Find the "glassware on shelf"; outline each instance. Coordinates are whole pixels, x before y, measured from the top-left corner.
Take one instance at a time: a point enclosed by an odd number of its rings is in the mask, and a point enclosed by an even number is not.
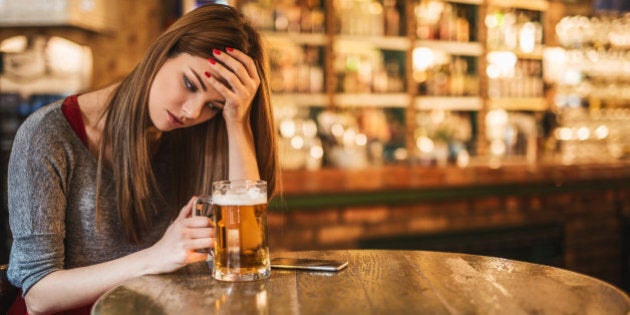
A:
[[[404,84],[402,67],[398,58],[393,53],[391,58],[386,58],[386,53],[368,44],[355,42],[350,42],[340,41],[336,47],[336,56],[334,66],[338,84],[337,91],[347,93],[394,93],[404,91]]]
[[[333,166],[348,169],[358,169],[368,167],[367,136],[359,131],[359,123],[355,116],[347,111],[323,111],[316,116],[320,131],[325,143],[325,149],[328,163]]]
[[[417,47],[413,53],[413,74],[414,80],[418,85],[419,94],[425,96],[475,96],[479,95],[478,76],[474,73],[474,69],[476,69],[475,58],[470,57],[450,55],[442,51],[423,47]]]
[[[269,46],[269,50],[271,74],[271,90],[275,93],[322,93],[324,89],[324,72],[321,60],[321,52],[319,47],[311,46],[301,46],[289,41],[282,41],[278,42],[274,42]]]
[[[439,166],[446,166],[450,161],[454,161],[460,166],[466,166],[468,162],[472,150],[470,141],[473,139],[470,113],[439,110],[422,111],[417,114],[416,119],[416,128],[414,132],[414,137],[417,150],[417,155],[416,159],[422,164],[431,164],[435,163]]]
[[[488,148],[489,152],[489,163],[491,167],[499,167],[504,161],[513,160],[521,160],[531,165],[535,163],[538,159],[538,127],[536,119],[533,115],[519,112],[508,112],[502,109],[493,109],[486,114],[485,121],[485,137],[489,144]]]
[[[507,8],[501,8],[493,11],[486,15],[484,22],[487,28],[487,43],[490,48],[496,50],[509,50],[518,51],[526,53],[532,53],[543,44],[543,29],[540,16],[540,12],[535,11]]]
[[[400,162],[407,159],[406,151],[404,143],[405,131],[403,124],[404,120],[404,109],[392,108],[385,109],[381,108],[367,107],[369,108],[334,110],[324,110],[315,115],[318,127],[318,133],[323,144],[326,165],[346,169],[357,169],[380,165]]]
[[[284,105],[275,106],[275,115],[278,121],[278,125],[279,139],[278,143],[279,151],[279,159],[282,169],[289,170],[303,169],[310,170],[316,170],[321,168],[324,154],[322,143],[318,136],[318,130],[317,125],[313,119],[310,119],[304,109],[299,110],[295,105],[284,104]]]
[[[488,96],[492,98],[508,97],[517,98],[539,98],[544,96],[544,87],[542,75],[542,60],[519,59],[512,51],[494,51],[487,54],[488,65],[486,69],[486,74],[488,77]]]
[[[456,4],[438,0],[422,0],[414,7],[414,12],[416,19],[416,34],[419,40],[435,40],[452,41],[467,42],[471,40],[471,23],[468,17],[469,13],[474,10],[472,5],[460,4]]]
[[[559,125],[554,131],[554,136],[562,162],[567,164],[587,162],[594,163],[608,162],[627,157],[630,152],[630,126],[626,123],[630,117],[630,109],[622,108],[591,110],[581,107],[563,109],[559,116]]]
[[[335,6],[337,9],[337,13],[339,24],[339,34],[361,36],[383,36],[385,33],[385,18],[383,6],[379,1],[373,0],[335,0]]]
[[[293,170],[299,169],[316,170],[324,165],[347,169],[359,169],[398,161],[397,150],[404,146],[399,138],[404,137],[404,132],[397,127],[401,124],[392,120],[383,109],[371,108],[365,108],[358,110],[315,110],[297,107],[292,104],[287,103],[274,105],[274,114],[278,122],[279,144],[279,158],[282,169]]]
[[[384,35],[389,36],[397,36],[401,35],[401,22],[400,13],[397,7],[397,0],[383,0],[384,14],[384,20],[385,18],[384,27]]]
[[[260,0],[253,1],[244,1],[240,6],[240,10],[251,22],[254,27],[260,30],[297,33],[324,33],[325,16],[320,0],[284,0],[280,1]]]
[[[596,48],[603,47],[607,47],[630,48],[630,12],[623,15],[613,16],[595,16],[589,17],[577,15],[578,16],[567,16],[561,19],[559,23],[555,26],[555,30],[560,43],[565,47],[571,49],[576,49],[584,47],[592,47]]]
[[[549,81],[556,85],[555,104],[558,109],[559,125],[555,130],[553,136],[561,161],[568,164],[585,162],[592,163],[606,162],[627,158],[630,151],[630,130],[627,123],[630,116],[630,14],[621,15],[615,14],[588,17],[584,16],[569,16],[562,18],[555,28],[559,41],[564,47],[548,52],[549,59],[546,63],[545,71],[549,70],[554,74],[549,76]]]

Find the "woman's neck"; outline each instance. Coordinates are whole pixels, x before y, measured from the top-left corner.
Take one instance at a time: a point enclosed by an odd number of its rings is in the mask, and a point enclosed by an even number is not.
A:
[[[78,99],[77,99],[86,131],[88,143],[88,148],[93,155],[98,158],[100,150],[107,113],[107,109],[109,101],[118,85],[116,84],[104,88],[79,95]],[[106,151],[104,155],[106,166],[111,162],[110,154]]]
[[[96,129],[102,132],[106,116],[106,111],[109,100],[118,84],[115,84],[104,88],[79,95],[78,101],[84,123],[87,129],[88,128]]]

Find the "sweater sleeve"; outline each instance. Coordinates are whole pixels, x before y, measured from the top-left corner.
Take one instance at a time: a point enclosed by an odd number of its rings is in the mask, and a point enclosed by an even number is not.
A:
[[[66,201],[65,190],[66,166],[62,140],[55,136],[54,128],[47,125],[46,119],[33,119],[23,124],[15,137],[9,163],[8,174],[8,188],[9,218],[13,239],[8,272],[9,279],[13,285],[22,288],[23,296],[37,282],[50,273],[63,268],[64,264],[65,215]]]

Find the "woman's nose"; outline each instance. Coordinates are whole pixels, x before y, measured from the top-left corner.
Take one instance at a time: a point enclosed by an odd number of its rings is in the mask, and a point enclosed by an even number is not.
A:
[[[185,117],[192,120],[197,119],[200,115],[202,110],[205,103],[201,101],[191,101],[193,102],[188,102],[184,107],[184,113]]]

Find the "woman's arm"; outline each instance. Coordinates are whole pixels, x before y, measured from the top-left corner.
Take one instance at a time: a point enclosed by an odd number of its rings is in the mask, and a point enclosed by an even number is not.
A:
[[[204,217],[189,217],[194,199],[182,208],[179,215],[168,228],[160,240],[151,247],[137,253],[103,263],[80,268],[64,269],[68,261],[78,258],[89,260],[90,257],[67,257],[70,251],[66,247],[67,237],[77,237],[77,230],[96,228],[92,225],[78,226],[85,220],[94,223],[93,208],[87,204],[82,211],[76,206],[84,201],[71,198],[67,195],[79,193],[71,189],[79,180],[73,176],[85,177],[78,167],[71,165],[82,156],[74,150],[72,142],[77,139],[68,137],[67,125],[57,105],[44,108],[31,116],[23,123],[15,137],[8,169],[9,190],[8,195],[10,224],[13,236],[13,240],[8,277],[12,283],[21,288],[30,314],[48,313],[75,308],[93,303],[100,295],[125,280],[142,274],[170,272],[191,262],[202,261],[208,256],[194,250],[212,247],[213,234],[209,219]],[[105,250],[116,253],[116,248],[94,247],[93,251]],[[76,230],[70,234],[69,228]]]
[[[254,146],[253,134],[250,125],[248,124],[240,124],[228,125],[229,164],[229,179],[249,179],[256,180],[260,178]]]
[[[251,58],[239,50],[227,47],[225,52],[214,50],[214,57],[222,63],[211,64],[230,86],[227,86],[214,77],[210,78],[211,83],[226,99],[223,109],[223,116],[226,122],[229,150],[229,179],[260,179],[254,143],[254,139],[249,116],[253,100],[260,85],[260,79],[255,64]]]
[[[159,274],[173,271],[191,263],[206,260],[207,254],[198,253],[194,250],[213,247],[212,238],[213,234],[208,217],[189,217],[192,210],[194,197],[180,212],[176,220],[170,225],[162,239],[149,248],[112,261],[74,269],[56,271],[49,274],[32,286],[25,296],[26,305],[30,315],[51,313],[80,307],[92,303],[101,295],[110,289],[129,279],[146,274]]]

